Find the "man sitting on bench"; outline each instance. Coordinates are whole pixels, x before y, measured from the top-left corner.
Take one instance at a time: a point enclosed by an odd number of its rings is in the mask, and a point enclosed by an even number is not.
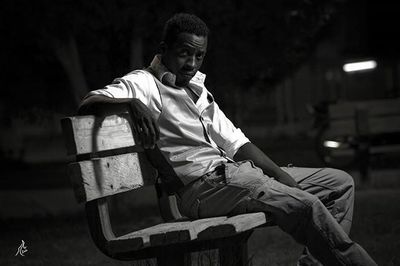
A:
[[[364,249],[348,237],[352,220],[354,196],[354,184],[351,176],[340,170],[324,168],[315,169],[294,167],[280,168],[245,136],[240,129],[236,128],[219,108],[212,95],[204,86],[205,75],[198,71],[206,55],[209,30],[204,22],[196,16],[188,14],[177,14],[166,22],[159,51],[147,69],[134,71],[114,81],[103,89],[90,92],[81,105],[79,113],[100,115],[128,111],[132,119],[134,132],[147,152],[150,159],[159,171],[164,183],[180,197],[180,212],[191,218],[201,218],[215,216],[221,216],[260,211],[270,213],[277,225],[306,247],[298,265],[317,265],[319,261],[325,265],[376,265]]]

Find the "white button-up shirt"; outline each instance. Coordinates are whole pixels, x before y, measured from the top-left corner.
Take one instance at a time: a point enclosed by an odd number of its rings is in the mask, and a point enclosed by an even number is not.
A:
[[[192,143],[209,143],[209,149],[213,148],[219,151],[218,157],[210,157],[207,152],[206,158],[198,158],[190,161],[184,158],[174,166],[178,152],[168,152],[165,156],[170,158],[169,162],[179,177],[181,178],[188,175],[193,175],[188,179],[182,180],[185,185],[196,177],[191,173],[196,173],[197,178],[214,169],[218,163],[232,159],[235,154],[240,147],[250,141],[240,129],[235,127],[233,124],[225,115],[214,100],[212,95],[206,88],[204,84],[205,74],[198,71],[189,84],[190,89],[200,98],[194,103],[183,89],[164,83],[158,82],[161,80],[165,81],[165,75],[167,75],[167,80],[175,81],[175,76],[171,73],[167,71],[161,63],[160,57],[156,56],[153,60],[150,67],[154,76],[148,71],[144,70],[136,70],[121,78],[115,79],[113,83],[102,89],[90,92],[88,96],[99,94],[114,98],[137,98],[148,107],[157,122],[162,114],[164,108],[172,108],[172,106],[163,106],[163,101],[162,97],[165,97],[164,102],[169,97],[175,98],[180,97],[173,108],[182,113],[188,112],[189,116],[182,114],[177,114],[183,117],[193,117],[192,121],[189,119],[180,119],[179,122],[183,129],[190,129],[190,126],[200,121],[203,126],[202,132],[195,130],[188,135],[185,133],[178,137],[183,138],[190,137]],[[157,144],[163,152],[163,145],[170,145],[167,138],[164,142],[162,134],[164,122],[160,127],[160,140]],[[165,130],[167,137],[174,137],[178,133]],[[182,164],[186,165],[183,172],[180,168]],[[172,142],[176,145],[181,145],[175,140]],[[204,160],[212,160],[215,162],[204,162]],[[201,152],[195,156],[203,156]],[[178,109],[182,105],[187,107]],[[204,168],[200,172],[198,168]],[[186,142],[182,141],[183,146]],[[196,169],[189,169],[192,167]]]

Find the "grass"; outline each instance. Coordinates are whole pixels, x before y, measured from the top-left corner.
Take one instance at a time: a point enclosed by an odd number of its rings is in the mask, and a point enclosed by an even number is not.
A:
[[[116,261],[105,256],[94,246],[88,232],[85,218],[83,214],[72,217],[52,217],[11,220],[11,219],[1,221],[0,256],[1,265],[132,265],[132,263]],[[400,190],[394,189],[381,189],[379,190],[365,190],[357,191],[355,214],[353,229],[351,236],[354,240],[363,246],[380,265],[400,265],[400,203]],[[291,238],[276,227],[259,228],[251,237],[249,243],[249,254],[252,258],[251,265],[295,265],[297,258],[302,250],[301,246],[294,242]],[[214,265],[215,261],[211,263],[204,263],[216,256],[214,251],[206,253],[198,253],[193,256],[194,265]],[[23,238],[28,250],[24,257],[14,256]],[[155,265],[154,260],[136,262],[134,265]],[[143,222],[147,224],[157,223],[157,218],[151,218]],[[139,210],[146,213],[151,214],[151,210]],[[125,217],[129,220],[129,214]]]

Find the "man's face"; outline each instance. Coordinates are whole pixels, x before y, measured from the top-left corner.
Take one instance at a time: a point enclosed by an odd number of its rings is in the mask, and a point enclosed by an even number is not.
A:
[[[180,33],[177,37],[176,41],[171,45],[165,45],[162,49],[162,62],[172,73],[176,75],[176,80],[175,84],[178,86],[186,86],[199,69],[201,66],[206,53],[207,47],[207,37],[197,35],[188,33]]]

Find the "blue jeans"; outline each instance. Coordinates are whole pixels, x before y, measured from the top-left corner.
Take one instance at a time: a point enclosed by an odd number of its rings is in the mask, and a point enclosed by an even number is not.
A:
[[[183,214],[191,218],[200,218],[229,215],[261,211],[270,214],[278,226],[293,237],[298,242],[308,247],[299,260],[299,265],[318,265],[319,261],[324,265],[377,265],[364,249],[348,237],[352,221],[354,197],[354,186],[353,179],[346,173],[340,170],[328,168],[309,168],[287,167],[281,168],[292,176],[299,184],[301,189],[289,187],[266,175],[250,161],[245,161],[234,163],[226,163],[192,183],[184,187],[180,192],[180,209]]]

